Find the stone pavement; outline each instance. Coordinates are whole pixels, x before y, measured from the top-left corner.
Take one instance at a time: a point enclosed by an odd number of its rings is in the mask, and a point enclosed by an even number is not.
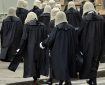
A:
[[[2,24],[0,20],[0,22],[0,32],[1,30],[1,26]]]
[[[23,64],[21,63],[18,68],[16,72],[13,72],[7,69],[9,64],[10,63],[2,62],[0,60],[0,85],[32,85],[32,83],[33,79],[31,78],[25,78],[27,79],[23,78],[22,79],[23,73]],[[72,81],[73,85],[87,85],[86,82],[86,80],[74,80],[76,81]],[[101,77],[103,78],[98,78],[98,85],[105,85],[105,77]],[[99,72],[100,71],[104,71],[104,73],[100,74],[102,75],[105,75],[105,69],[105,64],[100,64]],[[42,76],[41,79],[47,79],[47,77]],[[53,84],[55,85],[55,83]]]

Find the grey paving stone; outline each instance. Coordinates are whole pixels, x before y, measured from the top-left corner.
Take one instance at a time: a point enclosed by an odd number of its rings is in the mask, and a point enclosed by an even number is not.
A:
[[[7,68],[8,68],[9,63],[3,62],[0,61],[0,85],[32,85],[33,83],[32,84],[33,78],[25,78],[27,79],[23,78],[23,63],[20,64],[16,72],[9,71]],[[73,85],[87,85],[86,82],[86,80],[74,80],[76,81],[72,81]],[[101,78],[98,78],[98,85],[105,85],[105,77]],[[105,70],[105,62],[104,64],[100,64],[99,72],[100,71]],[[47,79],[47,77],[41,76],[41,79]],[[47,85],[45,84],[40,84],[43,85]],[[54,83],[54,85],[56,84],[58,83]]]

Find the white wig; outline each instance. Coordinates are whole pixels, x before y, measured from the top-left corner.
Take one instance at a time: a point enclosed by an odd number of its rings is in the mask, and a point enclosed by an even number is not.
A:
[[[85,3],[83,7],[83,15],[88,12],[93,11],[97,13],[94,7],[93,3],[92,3],[88,1],[86,2]]]
[[[44,13],[51,13],[51,9],[50,5],[46,5],[44,9]]]
[[[12,7],[11,6],[8,10],[8,16],[16,16],[16,8]]]
[[[24,8],[25,1],[23,0],[18,0],[17,5],[17,7],[22,8]]]
[[[55,17],[55,26],[63,22],[67,22],[66,14],[62,11],[61,11],[57,12],[57,13]]]
[[[25,9],[28,5],[28,1],[24,0],[24,7]]]
[[[76,9],[76,7],[74,1],[70,1],[68,4],[68,9],[72,8]]]
[[[53,8],[51,11],[51,20],[54,20],[55,18],[56,13],[60,11],[60,9],[58,8]]]
[[[54,7],[56,3],[55,0],[49,0],[48,4],[51,6],[52,9]]]
[[[38,20],[37,15],[33,12],[29,12],[25,20],[25,24],[26,23],[30,21],[35,19]]]
[[[40,0],[34,0],[34,6],[36,6],[40,8],[41,2]]]
[[[54,6],[57,7],[61,10],[62,8],[61,9],[61,4],[58,3]]]
[[[43,7],[44,9],[47,4],[47,2],[43,2],[42,5],[42,9]]]

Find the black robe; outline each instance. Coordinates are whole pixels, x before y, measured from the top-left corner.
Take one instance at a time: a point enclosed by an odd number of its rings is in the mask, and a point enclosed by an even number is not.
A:
[[[49,24],[50,30],[50,34],[51,32],[55,26],[55,20],[51,20]]]
[[[82,17],[83,13],[83,7],[86,1],[82,1],[81,5],[80,6],[80,14]]]
[[[30,10],[30,12],[32,12],[36,13],[38,17],[42,14],[43,10],[42,10],[36,6],[34,6],[33,9]]]
[[[50,35],[46,40],[42,42],[42,45],[47,48],[48,47],[51,51],[51,58],[52,76],[54,79],[61,80],[67,80],[71,78],[72,77],[76,77],[76,67],[75,69],[76,56],[75,58],[77,44],[76,39],[77,39],[75,33],[74,27],[73,27],[65,22],[64,22],[62,23],[61,23],[54,28]]]
[[[64,12],[67,10],[68,6],[67,4],[64,9]]]
[[[105,63],[105,28],[104,30],[104,47],[102,52],[102,56],[100,61],[101,63]],[[105,15],[101,15],[104,17],[104,22],[105,20]]]
[[[16,14],[21,20],[24,26],[24,22],[27,16],[28,12],[28,10],[23,8],[17,8],[16,13]]]
[[[47,39],[47,33],[45,27],[43,23],[39,23],[38,21],[34,20],[31,21],[26,24],[25,24],[22,37],[20,47],[20,52],[21,50],[25,53],[24,56],[24,75],[25,79],[27,77],[34,77],[32,76],[40,77],[40,75],[46,75],[44,76],[48,75],[48,66],[47,62],[48,63],[47,61],[48,59],[46,55],[46,50],[44,50],[40,49],[40,45],[39,47],[40,42],[42,42],[46,37]]]
[[[50,13],[44,13],[39,16],[39,21],[45,24],[46,30],[47,28],[47,32],[49,35],[50,29],[49,25],[50,21]]]
[[[5,19],[4,19],[2,24],[1,31],[1,54],[0,59],[5,59],[3,60],[11,61],[13,57],[13,56],[16,52],[17,47],[18,48],[22,34],[23,30],[22,28],[23,26],[21,20],[17,17],[13,16],[9,16]]]
[[[88,14],[83,17],[83,21],[82,21],[79,34],[80,44],[81,50],[83,54],[83,60],[84,60],[82,68],[80,74],[80,78],[95,78],[96,76],[99,63],[102,52],[103,42],[103,29],[105,28],[104,24],[105,26],[104,20],[103,22],[103,17],[100,16],[95,13],[92,13]]]
[[[94,2],[94,0],[90,0],[90,2]]]
[[[68,9],[67,11],[65,11],[67,18],[69,24],[73,25],[73,26],[78,28],[80,25],[81,21],[81,17],[79,12],[73,8]]]

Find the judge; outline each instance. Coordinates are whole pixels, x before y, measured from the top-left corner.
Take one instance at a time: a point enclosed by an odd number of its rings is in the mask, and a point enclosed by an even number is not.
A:
[[[17,5],[16,15],[20,18],[24,26],[24,22],[27,16],[28,12],[28,10],[26,9],[28,2],[23,0],[18,0]]]
[[[10,7],[8,11],[8,13],[7,17],[3,20],[1,30],[1,52],[0,59],[2,59],[4,61],[12,61],[13,57],[13,56],[16,52],[17,47],[18,48],[22,34],[22,29],[23,31],[22,26],[23,28],[21,20],[16,16],[16,9],[14,7]]]
[[[49,26],[50,18],[51,9],[50,5],[46,5],[44,9],[44,11],[39,17],[39,21],[45,24],[47,30],[47,34],[49,34],[50,30]]]
[[[61,10],[58,8],[53,8],[51,11],[50,18],[51,16],[50,21],[50,33],[52,31],[55,26],[55,16],[57,13],[58,12]]]
[[[54,6],[57,7],[61,10],[62,10],[61,4],[58,3]]]
[[[51,10],[51,8],[50,5],[46,5],[44,9],[44,13],[39,18],[40,21],[44,23],[47,29],[47,34],[49,35],[51,31],[51,29],[50,29],[51,27],[54,28],[54,21],[53,20],[50,22],[50,20],[52,17],[56,17],[54,15],[56,15],[56,14],[58,11],[61,11],[58,8],[54,8]],[[50,84],[51,85],[52,84],[52,78],[51,75],[50,75],[50,78],[45,82],[46,84]],[[49,51],[50,52],[49,49],[47,49],[48,51],[47,51],[47,54],[48,54],[49,64],[50,65],[50,61],[52,60],[50,59]],[[53,15],[53,16],[50,16],[50,15]],[[51,69],[51,66],[50,66],[50,69]],[[49,72],[51,74],[49,69]],[[52,13],[53,13],[53,14]],[[54,13],[55,13],[55,14]]]
[[[94,0],[90,0],[90,2],[94,2]]]
[[[80,13],[82,17],[83,14],[83,5],[85,4],[86,0],[82,0],[81,2],[80,9]]]
[[[85,79],[89,79],[88,84],[91,85],[97,85],[97,81],[96,80],[98,67],[100,59],[102,54],[103,44],[103,34],[104,30],[103,29],[105,28],[104,25],[105,24],[102,16],[98,15],[97,11],[95,10],[94,5],[90,2],[89,1],[85,3],[83,7],[83,18],[82,23],[80,29],[80,42],[81,50],[83,54],[83,60],[84,60],[82,68],[80,74],[80,78]]]
[[[52,7],[50,8],[53,9],[56,3],[55,0],[49,0],[48,4]]]
[[[68,4],[68,10],[65,11],[67,17],[68,23],[72,25],[76,28],[79,28],[81,22],[81,18],[80,13],[76,10],[75,3],[72,1],[71,0]]]
[[[40,9],[41,1],[39,0],[34,0],[34,5],[32,9],[29,11],[32,12],[36,13],[38,17],[42,14],[43,10]]]
[[[52,73],[52,78],[53,78],[60,81],[59,84],[60,85],[64,84],[63,83],[63,81],[65,81],[65,85],[71,85],[71,82],[68,80],[72,77],[76,77],[76,73],[75,62],[76,59],[75,58],[76,48],[77,44],[76,39],[74,27],[69,24],[68,24],[65,13],[61,11],[57,13],[55,19],[55,27],[48,38],[44,41],[41,44],[40,42],[40,47],[45,48],[43,47],[47,48],[48,47],[51,51],[51,57]]]
[[[105,38],[104,39],[104,47],[102,56],[100,61],[101,63],[105,63]],[[100,16],[101,14],[104,18],[105,21],[105,8],[103,6],[102,9],[99,10]],[[105,35],[103,36],[105,37]],[[104,1],[105,1],[105,0],[104,0]]]
[[[18,50],[16,51],[19,53],[21,53],[23,51],[25,53],[24,58],[24,76],[22,77],[26,78],[29,77],[33,77],[34,79],[34,84],[36,85],[37,81],[37,78],[40,78],[40,74],[41,75],[47,76],[48,74],[48,67],[46,55],[46,50],[44,50],[40,49],[39,45],[41,41],[42,42],[45,38],[47,38],[46,30],[44,24],[39,22],[37,16],[34,12],[29,12],[25,21],[25,24],[22,37],[21,40],[20,46]]]
[[[44,2],[40,5],[40,7],[43,13],[45,6],[49,3],[46,1]]]

